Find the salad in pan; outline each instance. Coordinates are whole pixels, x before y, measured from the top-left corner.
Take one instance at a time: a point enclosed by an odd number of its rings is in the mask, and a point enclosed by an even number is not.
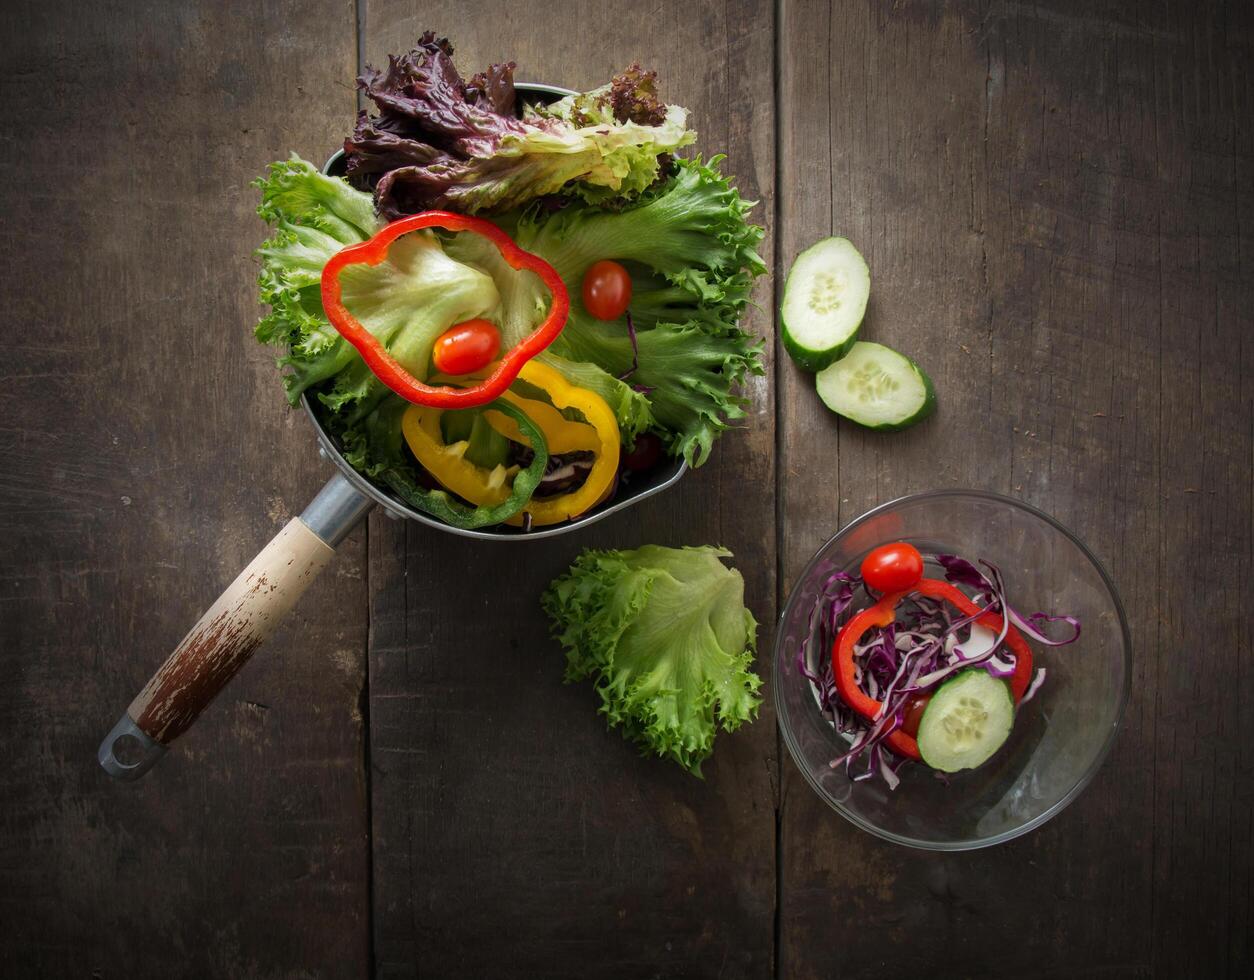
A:
[[[767,270],[756,250],[764,231],[747,220],[750,208],[721,172],[721,160],[679,155],[696,138],[683,108],[660,101],[655,74],[634,65],[600,88],[545,104],[526,103],[514,89],[512,63],[496,64],[466,80],[455,67],[449,42],[427,33],[413,50],[357,80],[374,109],[360,112],[346,143],[346,175],[329,177],[298,156],[274,164],[260,181],[260,214],[274,230],[259,250],[261,299],[271,307],[256,329],[258,339],[282,347],[283,384],[293,405],[305,394],[351,465],[413,506],[459,528],[507,523],[526,529],[575,519],[613,496],[621,481],[672,456],[698,467],[707,460],[714,440],[746,407],[737,387],[748,374],[761,374],[760,343],[738,326],[755,278]]]

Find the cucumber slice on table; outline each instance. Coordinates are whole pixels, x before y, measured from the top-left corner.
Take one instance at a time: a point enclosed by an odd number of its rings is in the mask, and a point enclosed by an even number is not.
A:
[[[787,278],[781,312],[781,333],[786,350],[798,365],[808,370],[817,371],[843,356],[853,344],[864,316],[870,289],[869,271],[863,258],[849,241],[843,238],[827,238],[804,250],[795,260]]]
[[[861,341],[853,344],[848,354],[821,371],[816,378],[816,387],[821,398],[830,410],[869,428],[892,430],[905,428],[925,418],[935,407],[935,393],[930,379],[912,360],[884,345]]]
[[[935,691],[920,720],[917,739],[920,754],[927,765],[944,772],[954,772],[977,767],[989,759],[1006,741],[1013,725],[1015,709],[1009,685],[977,667],[958,673]]]

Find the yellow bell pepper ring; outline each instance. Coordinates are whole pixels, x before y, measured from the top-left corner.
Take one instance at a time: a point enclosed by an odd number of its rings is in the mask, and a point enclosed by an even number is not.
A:
[[[579,451],[600,451],[600,435],[594,427],[585,423],[568,420],[551,404],[533,399],[523,398],[508,390],[502,397],[525,413],[543,432],[547,441],[550,454],[555,455]],[[518,443],[526,444],[527,440],[522,434],[517,422],[502,412],[490,410],[485,412],[486,419],[497,432]]]
[[[583,414],[587,424],[572,423],[557,412],[553,413],[563,424],[555,425],[549,452],[558,453],[552,446],[579,439],[581,431],[590,427],[595,433],[597,444],[594,448],[575,444],[573,448],[593,448],[596,452],[596,459],[584,483],[571,492],[541,499],[533,497],[520,513],[506,522],[517,527],[523,524],[522,514],[531,514],[532,526],[547,526],[560,523],[583,513],[599,503],[612,487],[618,471],[621,440],[616,416],[606,401],[594,392],[571,384],[554,368],[536,361],[528,361],[520,372],[520,378],[544,390],[556,408],[574,408]],[[545,434],[547,441],[550,437],[545,418],[538,419],[528,413]],[[515,393],[508,392],[506,397],[516,405]],[[579,430],[567,427],[580,426]]]
[[[498,466],[489,471],[464,458],[467,442],[445,444],[440,426],[440,419],[444,410],[414,403],[402,415],[402,431],[411,450],[420,463],[448,490],[477,506],[491,506],[501,503],[509,496],[510,490],[505,483],[506,477],[510,475],[504,466]]]
[[[525,514],[530,514],[532,526],[546,526],[560,523],[584,513],[608,495],[617,476],[620,454],[620,434],[615,414],[604,399],[592,391],[572,385],[557,370],[536,361],[526,362],[518,376],[548,394],[552,405],[507,390],[501,397],[525,413],[544,434],[550,455],[589,450],[597,455],[584,484],[570,492],[540,499],[532,498],[519,513],[508,519],[509,525],[522,526]],[[402,431],[416,458],[442,486],[471,503],[484,507],[499,504],[511,494],[506,481],[512,473],[501,465],[489,471],[464,458],[467,443],[444,444],[440,426],[443,409],[413,403],[402,417]],[[526,443],[515,420],[496,410],[487,410],[484,415],[496,431],[517,442]],[[584,415],[586,422],[574,422],[561,415],[559,408],[574,408]]]

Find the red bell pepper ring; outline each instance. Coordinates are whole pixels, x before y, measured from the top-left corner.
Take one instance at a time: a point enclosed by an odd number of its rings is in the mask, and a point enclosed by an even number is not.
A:
[[[846,704],[869,722],[874,722],[882,704],[865,693],[857,684],[854,660],[854,647],[860,638],[872,627],[885,626],[894,621],[896,605],[907,592],[887,593],[876,604],[861,611],[851,618],[840,631],[833,646],[833,673],[839,695]],[[894,729],[884,737],[885,744],[899,754],[915,760],[921,760],[917,740],[899,729]]]
[[[876,604],[861,611],[851,618],[840,631],[833,645],[833,673],[839,695],[849,707],[870,722],[874,722],[883,704],[865,693],[857,683],[854,659],[854,646],[871,627],[886,626],[894,621],[896,607],[903,598],[914,593],[945,601],[967,616],[975,615],[980,609],[967,596],[950,583],[941,580],[922,578],[908,590],[886,594]],[[1008,626],[1005,642],[1015,657],[1015,670],[1010,679],[1011,690],[1016,704],[1020,702],[1030,682],[1032,673],[1032,652],[1014,626]],[[893,729],[884,739],[885,744],[899,754],[915,760],[921,759],[916,739],[900,729]],[[988,611],[975,621],[999,634],[1003,625],[1003,617]]]
[[[371,371],[391,390],[412,403],[447,409],[469,408],[484,405],[500,396],[517,377],[524,364],[547,348],[565,326],[570,306],[568,293],[557,271],[543,259],[522,249],[502,230],[485,219],[432,210],[393,221],[368,240],[343,248],[327,262],[321,275],[321,294],[324,311],[337,331],[356,348]],[[533,271],[551,292],[552,301],[548,316],[533,332],[504,354],[487,378],[467,388],[425,384],[412,376],[388,351],[382,342],[367,330],[344,306],[341,295],[340,270],[353,264],[377,265],[384,260],[392,243],[402,235],[425,228],[472,232],[490,239],[511,269]]]

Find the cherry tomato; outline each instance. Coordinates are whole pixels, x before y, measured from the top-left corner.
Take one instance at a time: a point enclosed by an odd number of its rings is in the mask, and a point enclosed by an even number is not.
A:
[[[585,274],[582,285],[582,297],[585,308],[596,319],[610,321],[618,319],[627,309],[630,303],[632,291],[630,275],[622,265],[610,260],[601,260],[591,265]]]
[[[632,449],[622,457],[622,464],[626,469],[637,472],[651,469],[660,460],[662,453],[662,443],[658,436],[650,432],[645,432],[637,437]]]
[[[916,737],[923,714],[931,698],[931,694],[921,692],[916,694],[906,703],[901,730],[912,737]]]
[[[923,560],[919,550],[904,541],[881,546],[871,551],[862,562],[861,575],[866,584],[880,593],[887,593],[905,590],[916,584],[923,576]]]
[[[501,339],[498,328],[488,320],[475,318],[455,325],[438,337],[433,348],[432,358],[437,371],[448,376],[459,376],[472,373],[484,367],[494,359],[499,351]]]

